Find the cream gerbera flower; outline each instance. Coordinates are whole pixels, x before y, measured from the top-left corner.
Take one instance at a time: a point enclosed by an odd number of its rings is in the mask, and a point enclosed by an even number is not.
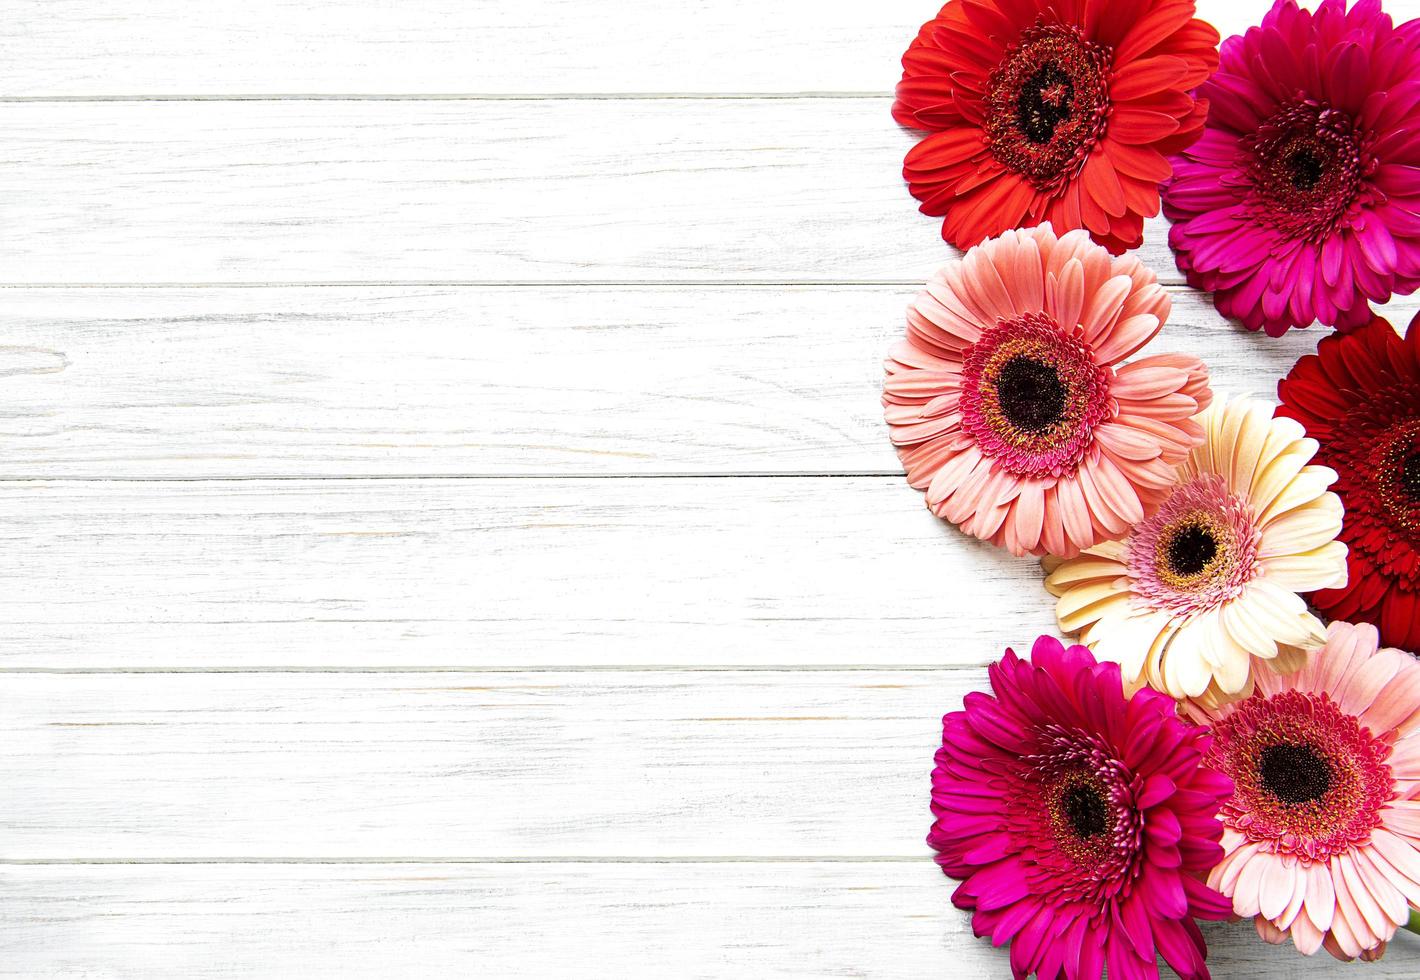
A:
[[[1057,614],[1061,630],[1079,637],[1101,659],[1120,663],[1127,684],[1151,686],[1176,698],[1194,697],[1218,703],[1251,693],[1254,663],[1261,660],[1282,674],[1303,666],[1307,652],[1322,646],[1326,631],[1297,593],[1343,585],[1346,580],[1346,547],[1335,540],[1342,526],[1342,502],[1327,489],[1336,478],[1334,470],[1308,464],[1318,447],[1291,418],[1274,418],[1271,404],[1253,399],[1238,399],[1200,414],[1206,438],[1178,469],[1179,481],[1160,507],[1120,541],[1097,545],[1071,560],[1046,559],[1046,588],[1058,597]]]

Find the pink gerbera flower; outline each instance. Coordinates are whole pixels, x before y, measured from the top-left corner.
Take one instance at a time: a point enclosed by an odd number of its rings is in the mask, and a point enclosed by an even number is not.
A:
[[[1337,958],[1378,957],[1398,926],[1406,924],[1410,905],[1420,905],[1420,662],[1396,649],[1379,649],[1374,626],[1332,623],[1326,643],[1307,667],[1290,677],[1261,671],[1251,697],[1215,710],[1188,703],[1184,710],[1214,727],[1207,763],[1232,778],[1237,790],[1222,810],[1226,856],[1211,872],[1208,883],[1230,897],[1237,915],[1252,917],[1262,938],[1278,944],[1289,936],[1299,950],[1310,955],[1323,945]]]
[[[945,874],[962,881],[952,897],[958,907],[973,912],[973,931],[999,945],[1010,943],[1013,975],[1095,980],[1107,965],[1110,980],[1157,977],[1156,954],[1187,980],[1207,977],[1205,943],[1193,919],[1227,918],[1230,904],[1199,879],[1220,858],[1218,805],[1232,791],[1228,779],[1200,765],[1209,743],[1206,731],[1176,717],[1173,700],[1147,689],[1126,698],[1117,664],[1097,664],[1087,649],[1041,636],[1026,662],[1010,651],[989,670],[993,695],[968,693],[963,710],[947,715],[933,778],[932,807],[936,820],[928,839]]]
[[[1414,291],[1420,283],[1420,132],[1413,124],[1420,107],[1420,20],[1395,28],[1377,0],[1360,0],[1348,13],[1345,0],[1324,0],[1315,13],[1299,9],[1294,0],[1278,0],[1259,26],[1223,42],[1219,71],[1198,91],[1211,105],[1203,138],[1173,160],[1174,176],[1163,194],[1164,212],[1174,222],[1169,236],[1179,266],[1194,286],[1213,292],[1217,309],[1273,336],[1316,322],[1350,328],[1369,320],[1368,302]]]
[[[1120,536],[1162,500],[1174,482],[1173,469],[1204,436],[1193,416],[1212,401],[1204,364],[1190,355],[1156,355],[1121,364],[1161,330],[1171,302],[1152,272],[1132,257],[1113,258],[1079,229],[1059,237],[1046,225],[1002,234],[943,267],[908,309],[908,336],[893,349],[886,363],[885,417],[912,486],[926,491],[927,505],[939,516],[1016,554],[1072,556],[1102,540]]]

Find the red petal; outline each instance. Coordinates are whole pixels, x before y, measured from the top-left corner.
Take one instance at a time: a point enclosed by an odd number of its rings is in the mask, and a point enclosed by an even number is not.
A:
[[[1178,120],[1162,113],[1122,106],[1116,106],[1111,114],[1107,130],[1108,136],[1119,142],[1136,145],[1150,144],[1173,133],[1179,128]]]
[[[1126,211],[1125,194],[1107,154],[1096,152],[1089,156],[1083,169],[1082,177],[1085,188],[1104,209],[1106,213],[1113,217],[1122,217]]]
[[[1168,89],[1177,90],[1183,78],[1188,74],[1189,66],[1184,60],[1171,56],[1160,56],[1133,62],[1117,72],[1110,88],[1110,98],[1117,103],[1143,97]]]

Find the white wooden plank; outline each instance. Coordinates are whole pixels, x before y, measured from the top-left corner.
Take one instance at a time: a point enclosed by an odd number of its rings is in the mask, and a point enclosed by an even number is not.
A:
[[[10,674],[0,689],[0,836],[6,858],[581,858],[908,856],[927,854],[929,775],[943,715],[985,679],[984,669],[944,671],[660,671],[436,673]],[[976,647],[979,638],[965,625],[940,646]]]
[[[462,475],[800,473],[900,473],[879,410],[882,357],[900,333],[911,287],[574,287],[143,289],[11,289],[0,306],[0,370],[7,392],[0,477],[112,478]],[[1318,331],[1295,332],[1275,341],[1224,322],[1200,294],[1180,288],[1169,324],[1152,349],[1191,352],[1207,359],[1219,389],[1269,394],[1296,358],[1314,348]],[[1419,303],[1412,297],[1392,304],[1391,317],[1405,323]]]
[[[524,0],[518,4],[478,0],[420,0],[393,5],[372,0],[256,0],[231,6],[183,3],[179,0],[12,0],[0,25],[0,54],[6,65],[0,95],[68,97],[130,95],[560,93],[889,91],[899,75],[898,59],[918,28],[941,5],[935,0],[826,4],[809,0],[712,0],[689,8],[647,0],[594,4],[573,0]],[[1263,1],[1201,0],[1199,12],[1229,34],[1259,20],[1268,5]],[[1406,3],[1389,4],[1403,18]]]
[[[895,0],[871,5],[785,0],[767,5],[748,0],[715,0],[688,8],[647,0],[619,0],[614,4],[590,4],[576,0],[530,0],[518,3],[459,0],[429,0],[393,5],[365,0],[254,0],[234,7],[197,6],[173,0],[110,3],[82,0],[20,2],[0,26],[0,47],[8,66],[1,94],[25,96],[288,94],[397,94],[687,92],[794,92],[890,89],[900,70],[896,59],[934,8],[920,0]]]
[[[850,99],[734,99],[0,103],[7,152],[0,161],[0,196],[6,211],[0,238],[0,275],[5,283],[128,283],[476,281],[921,281],[952,252],[939,238],[940,221],[919,214],[900,177],[903,156],[917,138],[893,123],[886,98]],[[1148,223],[1140,257],[1172,282],[1181,281],[1167,248],[1164,218]]]
[[[952,885],[926,860],[916,863],[479,864],[118,866],[113,865],[12,867],[1,870],[0,977],[98,976],[197,980],[281,976],[336,980],[354,977],[496,976],[500,978],[660,978],[977,977],[1009,975],[1006,953],[970,935],[967,917],[948,904]],[[1324,955],[1304,961],[1290,948],[1262,944],[1248,924],[1206,923],[1210,969],[1219,980],[1277,980],[1298,975],[1325,980],[1360,973]],[[1364,971],[1373,980],[1411,977],[1420,945],[1411,934],[1401,933],[1383,960]]]
[[[1039,566],[968,539],[932,516],[900,477],[839,479],[476,480],[0,483],[0,622],[0,663],[7,667],[128,668],[708,665],[985,663],[1005,644],[1053,627],[1053,602],[1041,587]]]

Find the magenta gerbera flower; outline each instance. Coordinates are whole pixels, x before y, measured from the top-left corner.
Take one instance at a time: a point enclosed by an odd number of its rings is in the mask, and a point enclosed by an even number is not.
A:
[[[1010,651],[989,670],[993,696],[977,691],[966,696],[964,710],[947,714],[933,778],[932,809],[936,819],[928,839],[945,874],[962,881],[952,897],[957,907],[973,911],[973,931],[998,945],[1011,943],[1010,960],[1015,977],[1035,974],[1042,980],[1095,980],[1107,965],[1110,980],[1156,977],[1159,954],[1184,979],[1207,978],[1205,942],[1193,918],[1221,919],[1232,911],[1228,901],[1200,880],[1221,856],[1219,806],[1232,792],[1230,779],[1200,765],[1210,743],[1206,730],[1177,718],[1173,700],[1148,688],[1126,698],[1118,664],[1098,664],[1087,649],[1041,636],[1027,662]]]
[[[1420,110],[1420,20],[1396,28],[1377,0],[1360,0],[1348,13],[1345,0],[1324,0],[1315,12],[1300,10],[1294,0],[1278,0],[1259,26],[1223,42],[1219,71],[1198,91],[1211,105],[1203,137],[1173,160],[1174,175],[1163,195],[1164,212],[1174,223],[1169,237],[1179,266],[1193,286],[1212,292],[1219,311],[1274,336],[1315,322],[1351,329],[1369,320],[1368,302],[1412,292],[1420,285],[1420,132],[1413,123]]]

